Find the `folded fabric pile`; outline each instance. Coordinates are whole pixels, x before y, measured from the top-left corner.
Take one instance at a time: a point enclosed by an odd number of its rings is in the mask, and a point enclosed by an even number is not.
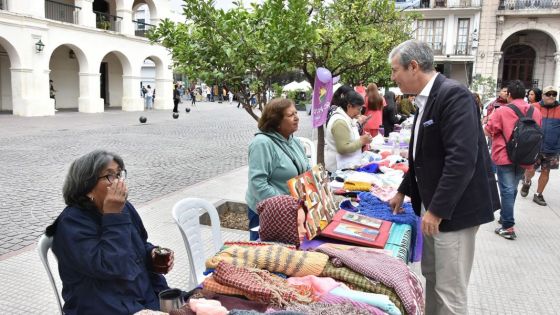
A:
[[[398,259],[387,255],[371,252],[363,251],[359,249],[341,250],[321,246],[316,250],[328,255],[335,266],[345,266],[367,277],[380,282],[395,290],[405,308],[407,314],[422,314],[424,311],[423,288],[421,283],[417,276],[411,271],[405,263]]]
[[[378,281],[372,280],[361,274],[343,266],[335,266],[329,261],[326,266],[321,275],[323,277],[329,277],[344,283],[352,289],[367,292],[386,295],[393,304],[399,309],[401,313],[406,313],[399,297],[393,289]]]
[[[328,260],[328,256],[324,254],[316,252],[299,251],[282,245],[273,244],[275,245],[260,246],[252,247],[230,246],[222,250],[206,261],[206,267],[213,269],[217,267],[220,262],[226,262],[236,266],[243,266],[251,268],[256,268],[284,274],[290,276],[320,275]]]
[[[224,286],[231,287],[240,290],[245,296],[249,297],[253,300],[281,307],[294,303],[300,303],[307,304],[313,302],[312,291],[301,287],[292,286],[284,279],[272,274],[266,270],[236,266],[222,261],[216,267],[212,277],[218,283]]]
[[[345,181],[343,187],[343,189],[351,191],[369,191],[371,187],[371,183],[367,182],[347,181]]]
[[[411,226],[412,232],[411,238],[412,242],[411,253],[410,257],[415,261],[419,258],[416,251],[421,249],[421,239],[418,234],[419,217],[415,213],[410,203],[404,203],[402,207],[404,211],[398,214],[394,214],[388,203],[381,200],[370,193],[361,193],[358,195],[360,202],[360,204],[358,208],[360,213],[364,215],[396,223],[407,224]]]

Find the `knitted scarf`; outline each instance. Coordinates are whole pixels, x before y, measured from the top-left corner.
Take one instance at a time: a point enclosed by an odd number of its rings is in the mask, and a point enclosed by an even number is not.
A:
[[[298,289],[298,287],[291,286],[286,280],[272,274],[265,270],[235,266],[225,262],[220,262],[216,268],[213,276],[214,280],[220,284],[238,289],[244,292],[244,295],[251,297],[257,301],[283,307],[292,303],[302,303],[306,304],[312,302],[312,292],[309,290]]]
[[[242,266],[267,270],[271,272],[277,272],[292,276],[320,275],[328,260],[328,256],[324,254],[316,252],[309,252],[290,249],[284,246],[278,245],[271,245],[269,246],[260,246],[251,248],[236,246],[231,246],[221,251],[206,261],[206,268],[215,268],[222,261],[238,266]]]
[[[423,314],[424,310],[423,290],[421,282],[418,278],[408,267],[405,263],[398,259],[384,254],[363,251],[359,249],[343,250],[339,250],[321,246],[316,250],[330,256],[334,265],[339,266],[344,265],[353,270],[367,277],[381,282],[387,286],[394,289],[401,300],[407,314]]]
[[[410,225],[412,229],[411,242],[413,246],[411,246],[411,254],[410,256],[412,261],[418,261],[420,257],[415,253],[417,248],[421,253],[421,237],[417,237],[418,233],[418,225],[419,219],[412,208],[411,203],[404,203],[403,208],[404,212],[399,214],[394,214],[388,203],[380,200],[379,198],[368,192],[369,193],[360,193],[358,196],[360,201],[359,210],[360,214],[397,223],[406,224]]]
[[[262,241],[270,241],[296,245],[299,247],[300,243],[298,232],[298,226],[297,219],[300,206],[297,200],[291,196],[283,195],[279,195],[263,200],[257,204],[257,211],[259,214],[260,225],[259,232],[259,236]]]

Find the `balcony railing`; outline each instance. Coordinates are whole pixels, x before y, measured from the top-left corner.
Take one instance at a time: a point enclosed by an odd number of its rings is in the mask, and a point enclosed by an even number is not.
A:
[[[96,14],[96,27],[99,29],[103,29],[118,32],[120,32],[120,24],[123,19],[122,17],[118,16],[111,15],[106,13],[96,11],[92,11]]]
[[[560,0],[500,0],[498,10],[513,10],[550,9],[560,9]]]
[[[152,29],[156,27],[154,25],[138,21],[133,20],[133,22],[135,25],[135,35],[138,36],[143,37],[147,37],[147,33]]]
[[[455,55],[459,55],[466,56],[471,55],[471,45],[464,43],[459,43],[455,45],[454,53]]]
[[[477,7],[481,7],[481,0],[447,0],[447,7],[452,8],[460,8]]]
[[[69,23],[78,24],[78,14],[81,7],[76,6],[51,0],[45,0],[45,18],[49,19]]]

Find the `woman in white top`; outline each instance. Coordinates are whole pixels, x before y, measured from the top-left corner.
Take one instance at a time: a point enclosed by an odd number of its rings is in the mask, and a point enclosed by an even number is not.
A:
[[[341,95],[339,107],[335,111],[328,121],[326,132],[326,150],[325,159],[326,169],[332,173],[338,169],[350,168],[360,164],[362,148],[362,146],[371,142],[372,138],[369,134],[359,135],[358,126],[358,117],[360,117],[361,110],[364,104],[364,98],[355,91],[349,91]]]

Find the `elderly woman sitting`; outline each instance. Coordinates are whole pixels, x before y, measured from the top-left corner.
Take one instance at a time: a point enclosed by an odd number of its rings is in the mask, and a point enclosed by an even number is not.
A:
[[[127,200],[126,172],[123,160],[118,155],[104,151],[97,150],[80,157],[72,163],[64,183],[63,196],[67,206],[51,226],[47,227],[47,236],[53,236],[53,251],[57,258],[60,276],[63,284],[62,294],[65,301],[63,309],[65,314],[130,314],[145,309],[159,310],[158,292],[168,288],[165,278],[160,274],[154,272],[155,246],[147,242],[147,234],[140,217],[134,207]],[[168,264],[162,268],[163,273],[169,272],[173,266],[173,253]]]

